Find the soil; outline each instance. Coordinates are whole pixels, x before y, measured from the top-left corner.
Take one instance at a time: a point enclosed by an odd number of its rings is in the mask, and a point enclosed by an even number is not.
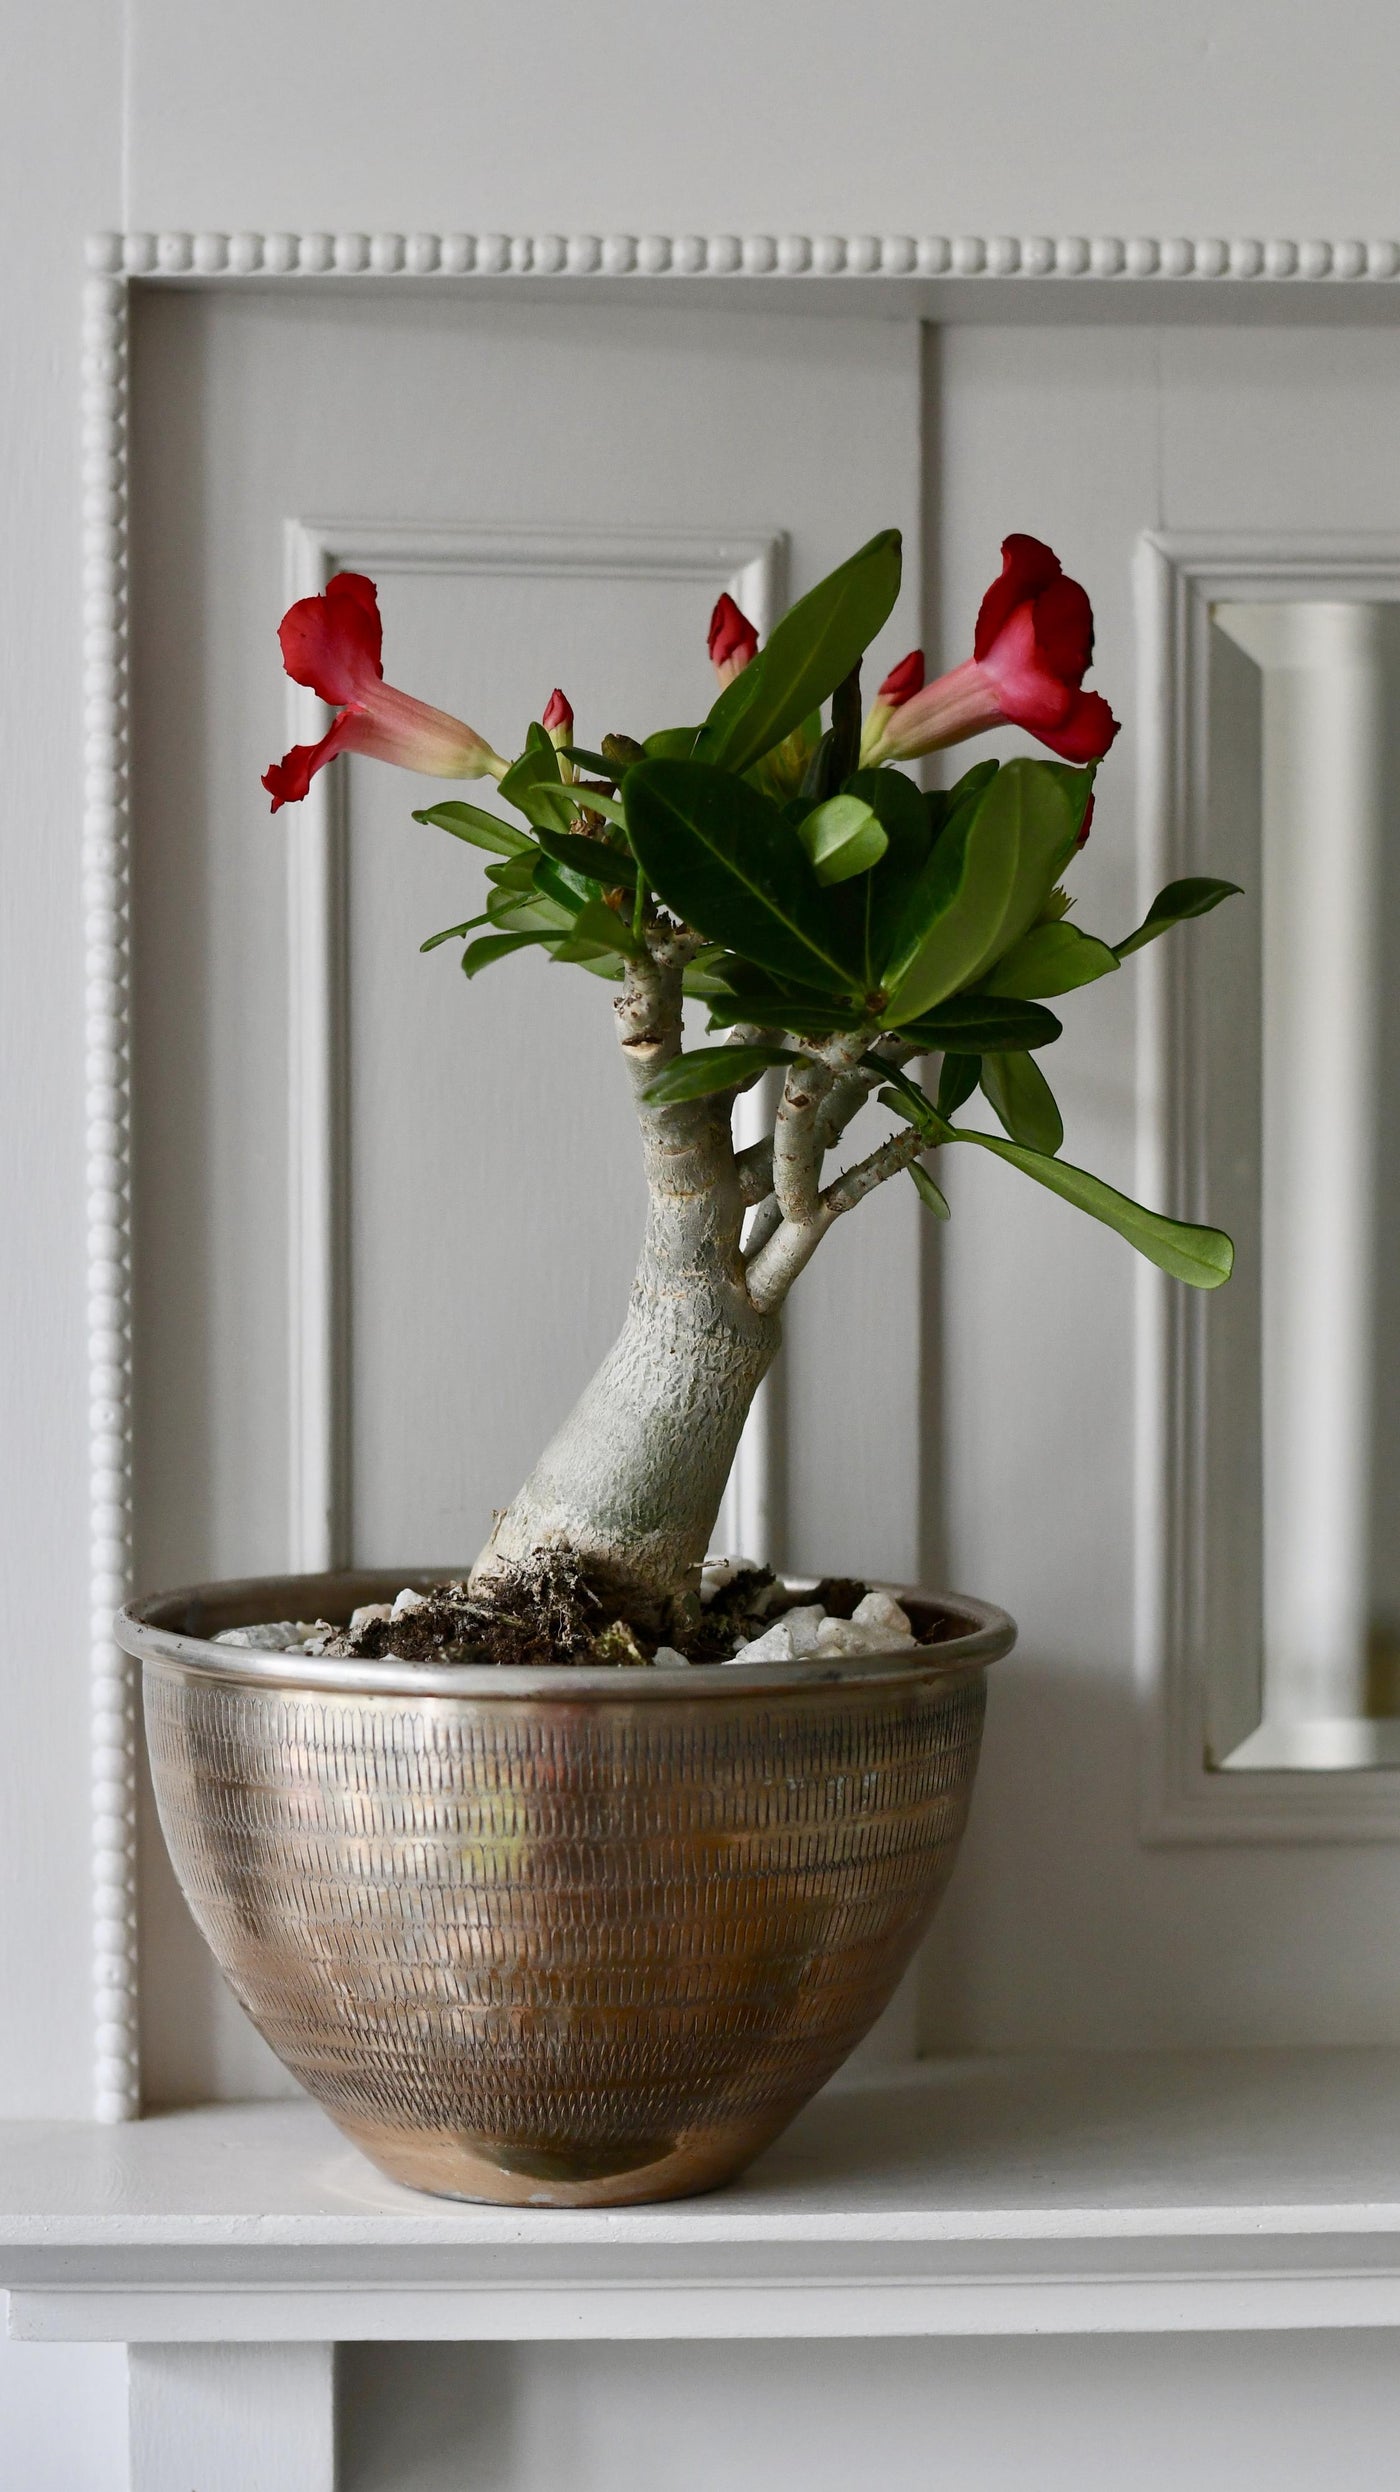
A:
[[[768,1568],[742,1569],[719,1587],[707,1603],[693,1596],[672,1619],[664,1639],[628,1620],[622,1604],[567,1553],[540,1553],[474,1592],[464,1581],[444,1584],[395,1616],[364,1618],[356,1627],[332,1630],[318,1648],[326,1654],[358,1658],[536,1667],[599,1664],[647,1666],[663,1642],[691,1663],[722,1663],[794,1605],[818,1602],[834,1617],[850,1618],[868,1588],[854,1579],[827,1578],[812,1591],[789,1593]]]

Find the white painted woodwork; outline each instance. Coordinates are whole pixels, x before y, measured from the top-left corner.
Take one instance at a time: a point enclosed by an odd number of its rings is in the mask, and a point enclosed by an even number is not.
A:
[[[128,2353],[130,2492],[254,2492],[336,2492],[334,2348],[328,2343],[133,2343]]]
[[[764,2341],[682,2345],[352,2346],[341,2352],[345,2492],[617,2492],[620,2478],[652,2492],[762,2492],[773,2483],[829,2492],[877,2483],[882,2492],[1227,2492],[1306,2492],[1385,2483],[1394,2469],[1394,2344],[1386,2331],[1356,2333],[865,2341],[842,2361],[830,2344]]]
[[[914,2072],[830,2088],[735,2186],[708,2198],[598,2213],[475,2207],[414,2194],[380,2178],[309,2103],[209,2107],[122,2126],[33,2124],[0,2128],[0,2278],[11,2292],[11,2330],[27,2340],[122,2337],[136,2345],[736,2337],[1166,2333],[1400,2326],[1400,2208],[1393,2155],[1400,2054],[1393,2050],[1030,2055],[926,2063]]]
[[[1364,1714],[1371,1606],[1371,1463],[1375,1366],[1389,1351],[1376,1337],[1373,1265],[1380,1096],[1377,1075],[1380,865],[1386,813],[1388,628],[1382,607],[1321,600],[1308,604],[1218,606],[1215,617],[1262,670],[1264,840],[1259,873],[1262,949],[1261,1264],[1262,1268],[1263,1610],[1266,1715],[1290,1723]]]
[[[562,267],[617,268],[645,308],[661,235],[673,269],[791,270],[813,313],[844,312],[873,275],[880,308],[974,322],[1049,321],[1048,335],[952,337],[929,427],[930,522],[956,479],[943,632],[955,652],[1002,521],[1061,532],[1100,609],[1103,680],[1127,627],[1126,600],[1081,549],[1101,537],[1114,583],[1143,527],[1393,527],[1393,105],[1400,23],[1375,0],[1341,0],[1322,27],[1252,0],[1130,10],[1085,0],[1055,14],[1000,0],[961,21],[895,0],[882,13],[717,0],[703,32],[627,0],[590,15],[520,0],[506,35],[488,13],[420,0],[386,49],[383,17],[297,0],[194,12],[161,0],[54,0],[19,26],[0,100],[7,356],[0,394],[8,591],[0,695],[7,829],[0,1111],[22,1207],[0,1226],[4,1405],[0,1537],[12,1624],[3,1669],[0,2100],[15,2115],[87,2115],[99,2012],[90,1944],[85,1293],[83,1001],[80,864],[76,267],[84,232],[129,227],[190,273],[250,266],[248,234],[309,235],[307,265],[451,270],[461,234],[556,237]],[[1335,1840],[1383,1822],[1369,1799],[1301,1856],[1297,1809],[1275,1815],[1270,1848],[1137,1854],[1132,1602],[1133,1291],[1105,1249],[1048,1250],[1054,1231],[1022,1195],[1018,1217],[924,1269],[918,1345],[904,1304],[888,1314],[923,1384],[900,1448],[946,1421],[949,1452],[921,1490],[925,1552],[1020,1610],[1028,1637],[1000,1678],[971,1845],[938,1940],[951,1989],[925,2029],[969,2039],[1371,2039],[1399,2031],[1388,1932],[1400,1903],[1394,1857]],[[353,2392],[377,2426],[374,2486],[409,2492],[615,2483],[619,2445],[658,2492],[719,2480],[820,2492],[878,2469],[890,2492],[942,2483],[1231,2487],[1255,2477],[1285,2492],[1385,2479],[1397,2413],[1386,2337],[1320,2338],[883,2348],[722,2347],[716,2356],[490,2349],[461,2375],[492,2419],[464,2465],[395,2467],[425,2400],[408,2352]],[[0,2366],[0,2473],[38,2492],[124,2492],[124,2427],[107,2350],[22,2346]],[[876,1428],[845,1439],[845,1469],[822,1464],[811,1421],[804,1412],[798,1483],[829,1541],[846,1503],[861,1564],[884,1508]],[[1097,1163],[1131,1181],[1130,1109],[1089,1044],[1072,1087],[1077,1139],[1114,1145]],[[194,2017],[181,2046],[197,2085],[255,2080]],[[1135,1009],[1119,994],[1089,999],[1126,1065]],[[1131,911],[1134,874],[1113,863],[1104,806],[1093,871]],[[171,457],[197,440],[199,411],[170,406]],[[823,1308],[827,1336],[851,1334],[846,1278]],[[286,1497],[280,1427],[267,1440],[278,1517]],[[1212,330],[1134,336],[1144,315]],[[1067,1380],[1079,1396],[1071,1444],[1058,1417]],[[933,1320],[954,1336],[940,1371]],[[1210,421],[1182,423],[1193,389]]]

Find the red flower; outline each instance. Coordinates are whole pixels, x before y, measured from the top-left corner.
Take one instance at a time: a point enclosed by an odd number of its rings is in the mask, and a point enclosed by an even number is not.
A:
[[[262,783],[272,797],[272,811],[305,798],[312,777],[340,750],[353,751],[432,775],[451,777],[499,776],[507,766],[469,726],[383,682],[381,658],[382,626],[374,583],[359,574],[339,573],[329,580],[325,594],[300,600],[288,610],[278,630],[284,665],[291,679],[309,687],[339,712],[328,733],[317,744],[295,746],[264,774]]]
[[[564,693],[556,686],[542,714],[542,725],[555,741],[567,743],[572,741],[574,725],[574,713]]]
[[[1085,590],[1064,575],[1056,554],[1033,537],[1013,534],[1004,541],[1002,574],[985,595],[977,618],[973,658],[897,704],[869,741],[866,760],[910,759],[1003,723],[1023,727],[1067,761],[1082,764],[1103,758],[1119,728],[1103,696],[1080,689],[1092,656],[1094,619]]]
[[[757,652],[758,636],[756,629],[728,593],[723,592],[714,607],[709,627],[708,650],[722,686],[726,687],[751,661]]]

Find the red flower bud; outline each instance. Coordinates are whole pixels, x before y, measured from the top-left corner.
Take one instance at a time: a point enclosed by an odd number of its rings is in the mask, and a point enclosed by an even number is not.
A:
[[[278,630],[286,673],[339,710],[330,730],[317,744],[295,746],[264,774],[262,783],[272,797],[272,811],[305,797],[312,777],[340,750],[355,751],[432,775],[459,777],[499,775],[506,765],[475,731],[460,721],[384,683],[381,659],[382,629],[374,583],[361,575],[340,572],[328,582],[325,594],[299,600],[288,610]]]
[[[728,593],[723,592],[716,603],[710,622],[708,640],[709,655],[723,685],[727,686],[751,661],[757,652],[758,638],[756,629]]]
[[[574,727],[574,713],[564,693],[557,686],[552,693],[542,715],[542,723],[546,731],[553,735],[556,730],[563,730],[563,741],[571,741]]]
[[[926,678],[924,654],[920,648],[912,651],[890,671],[878,688],[877,700],[883,706],[892,710],[901,706],[923,688]]]

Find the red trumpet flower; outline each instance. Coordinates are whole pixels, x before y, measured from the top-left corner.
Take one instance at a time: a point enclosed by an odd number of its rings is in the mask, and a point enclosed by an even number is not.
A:
[[[978,616],[972,657],[934,682],[903,694],[901,680],[914,667],[916,654],[887,678],[867,725],[864,758],[870,762],[910,759],[1002,724],[1020,725],[1068,762],[1083,764],[1103,758],[1119,728],[1103,696],[1081,690],[1093,649],[1093,614],[1084,588],[1065,576],[1054,551],[1030,536],[1013,535],[1004,540],[1002,573],[985,594]]]
[[[353,751],[432,775],[450,777],[502,776],[507,765],[470,726],[384,683],[381,659],[382,625],[374,583],[360,575],[344,571],[331,578],[323,595],[298,600],[283,618],[278,634],[287,674],[339,710],[329,732],[317,744],[294,746],[264,774],[262,783],[272,797],[272,811],[305,798],[312,778],[338,751]]]

